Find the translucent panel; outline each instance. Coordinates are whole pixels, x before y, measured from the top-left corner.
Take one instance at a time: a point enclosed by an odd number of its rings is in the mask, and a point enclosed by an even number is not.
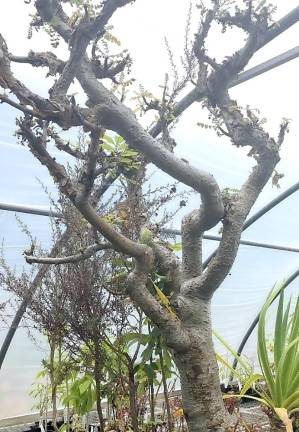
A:
[[[250,324],[259,311],[268,292],[276,281],[286,277],[299,267],[299,254],[250,247],[241,245],[237,259],[230,274],[213,299],[213,325],[236,349]],[[285,175],[280,182],[281,190],[275,187],[269,182],[252,210],[251,215],[298,180],[298,140],[299,132],[298,109],[298,72],[299,60],[297,59],[235,88],[230,92],[242,106],[258,107],[263,115],[268,119],[267,129],[272,136],[277,136],[281,119],[285,117],[293,119],[281,153],[281,161],[276,169]],[[187,9],[186,2],[177,2],[176,10],[173,0],[153,0],[149,2],[137,2],[132,9],[132,25],[120,15],[114,18],[114,24],[121,27],[118,35],[136,59],[133,72],[147,89],[154,92],[162,91],[158,86],[163,83],[164,73],[168,68],[168,59],[161,42],[164,35],[169,34],[171,43],[176,49],[175,54],[179,57],[179,49],[183,48],[184,27],[180,23]],[[183,115],[174,132],[177,143],[176,153],[198,167],[212,173],[221,187],[240,188],[256,161],[246,156],[248,149],[237,149],[225,138],[219,139],[212,130],[200,128],[197,123],[206,121],[207,117],[197,102]],[[46,168],[40,165],[26,148],[15,144],[15,117],[19,112],[0,103],[0,201],[49,207],[49,198],[42,187],[47,188],[56,199],[56,190]],[[0,418],[30,412],[32,401],[28,395],[34,377],[46,352],[42,340],[35,344],[24,329],[18,329],[0,374],[0,394],[6,396],[1,398]],[[258,221],[243,234],[243,238],[261,242],[276,243],[288,246],[299,247],[298,222],[299,218],[298,191]],[[22,233],[13,213],[0,211],[0,239],[4,241],[3,250],[7,262],[19,271],[26,265],[22,253],[30,243],[27,237]],[[297,45],[298,24],[256,53],[248,67],[258,64]],[[51,245],[51,227],[47,217],[19,215],[45,249]],[[36,91],[47,97],[47,89],[44,83],[44,72],[20,65],[14,69]],[[23,55],[33,46],[27,40],[21,45],[15,35],[16,26],[10,29],[4,21],[2,27],[10,49],[15,54]],[[20,31],[26,31],[27,23],[24,17],[29,9],[18,0],[11,0],[12,7],[7,7],[8,16],[18,19],[17,25]],[[179,228],[182,215],[201,205],[198,195],[192,194],[186,207],[176,217],[173,223],[174,227]],[[256,336],[253,334],[243,352],[256,363]],[[136,34],[144,33],[145,23],[140,17],[144,17],[148,22],[155,21],[155,31],[145,33],[142,44],[136,44]],[[216,37],[208,42],[215,55],[222,56],[224,44]],[[296,0],[280,2],[278,13],[282,15],[298,5]],[[156,170],[151,180],[153,184],[164,184],[172,179]],[[204,255],[205,259],[219,244],[213,241],[204,241]],[[44,50],[45,35],[32,40],[34,50]],[[299,278],[288,289],[288,293],[299,293]],[[4,339],[7,329],[3,325],[0,329],[0,344]],[[69,161],[57,150],[54,155],[63,162]],[[232,51],[239,38],[231,38],[229,47]],[[172,10],[172,20],[166,20],[162,16],[168,13]],[[0,301],[7,298],[7,294],[0,290]],[[153,67],[154,58],[159,58],[158,67]],[[161,8],[161,14],[156,15],[156,8]],[[217,226],[211,234],[219,234]],[[14,13],[17,5],[19,14]],[[176,33],[181,27],[181,34]],[[65,48],[61,52],[65,56]]]
[[[268,293],[275,283],[287,277],[298,269],[298,254],[244,246],[240,246],[238,257],[233,267],[230,275],[216,293],[213,302],[213,320],[215,329],[222,334],[231,345],[237,348],[250,325],[260,310]],[[254,335],[246,346],[244,352],[250,358],[256,360],[256,339]],[[298,293],[299,287],[299,279],[296,279],[287,289],[287,294]]]

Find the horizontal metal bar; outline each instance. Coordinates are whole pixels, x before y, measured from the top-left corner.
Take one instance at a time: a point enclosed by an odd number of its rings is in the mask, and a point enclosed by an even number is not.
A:
[[[36,206],[26,205],[11,203],[0,202],[0,210],[4,210],[9,211],[24,213],[35,215],[45,216],[52,217],[61,217],[61,214],[58,212],[50,209],[46,209],[41,207]]]
[[[12,204],[0,202],[0,210],[11,211],[43,216],[54,217],[60,217],[62,216],[59,212],[48,209],[28,205]],[[291,252],[299,253],[299,249],[291,247],[281,245],[271,244],[246,240],[241,240],[239,244],[250,246]],[[164,229],[163,232],[167,234],[181,236],[180,230],[168,229]],[[220,241],[222,237],[218,236],[205,234],[203,238],[207,240]]]
[[[230,85],[231,88],[260,75],[266,72],[282,65],[294,59],[299,57],[299,46],[297,46],[285,52],[266,61],[240,74]]]
[[[241,239],[240,244],[250,246],[264,248],[272,249],[291,252],[299,253],[299,248],[295,248],[287,246],[258,242],[247,240],[242,240]],[[206,234],[202,237],[207,240],[218,241],[222,240],[220,236],[212,235],[208,235]],[[162,231],[167,234],[180,236],[181,234],[180,230],[179,230],[166,229]]]

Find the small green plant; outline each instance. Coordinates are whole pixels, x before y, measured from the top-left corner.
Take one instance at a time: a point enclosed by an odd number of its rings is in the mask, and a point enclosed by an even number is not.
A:
[[[89,412],[93,407],[96,401],[96,393],[95,382],[93,377],[90,373],[86,373],[81,376],[74,374],[72,381],[67,392],[62,399],[64,406],[69,406],[73,408],[74,412],[80,416],[82,416]]]
[[[242,386],[243,386],[255,377],[256,379],[262,375],[254,373],[253,367],[247,359],[239,355],[227,342],[217,331],[213,330],[213,335],[226,349],[229,354],[238,361],[238,368],[234,369],[231,365],[228,359],[222,355],[216,352],[216,357],[219,364],[221,373],[224,379],[230,378],[230,376],[234,376]]]
[[[258,329],[258,353],[260,365],[266,385],[266,388],[260,392],[264,403],[268,404],[275,413],[287,424],[287,419],[295,413],[299,411],[299,295],[297,298],[293,314],[290,314],[291,302],[290,298],[285,308],[284,299],[284,282],[271,291],[261,311]],[[276,314],[275,331],[273,343],[273,356],[267,351],[266,331],[266,318],[267,312],[274,299],[279,292],[279,302]]]
[[[40,418],[47,418],[48,412],[51,405],[51,387],[48,379],[47,378],[48,371],[44,367],[36,376],[36,381],[32,384],[32,388],[29,395],[35,399],[35,403],[31,408],[39,411]]]
[[[261,311],[258,327],[258,341],[257,345],[259,362],[262,374],[257,374],[251,373],[244,384],[241,393],[236,397],[246,397],[257,400],[268,407],[284,424],[288,432],[293,431],[292,422],[290,418],[299,412],[299,296],[297,296],[293,313],[291,313],[291,298],[285,307],[284,294],[285,283],[283,282],[274,287],[269,294]],[[271,350],[268,349],[268,342],[266,336],[266,323],[267,313],[270,306],[279,294],[279,302],[276,313],[275,326],[275,330]],[[217,334],[218,338],[241,365],[245,371],[249,372],[242,358]],[[239,380],[240,376],[239,371],[234,371],[231,367],[221,356],[217,356],[218,360],[230,369]],[[245,395],[252,386],[258,394],[258,397]],[[231,396],[223,396],[227,398]]]

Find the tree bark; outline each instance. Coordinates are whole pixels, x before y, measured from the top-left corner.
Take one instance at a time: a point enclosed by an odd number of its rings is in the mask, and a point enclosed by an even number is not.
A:
[[[129,363],[128,365],[129,395],[130,411],[132,423],[132,427],[134,432],[139,432],[138,420],[138,416],[136,400],[136,388],[133,364]]]
[[[103,432],[105,428],[105,424],[101,403],[101,369],[102,367],[100,357],[100,350],[97,341],[94,342],[95,346],[95,359],[94,376],[96,388],[96,402],[97,410],[101,432]]]
[[[149,387],[149,394],[150,410],[150,414],[151,428],[152,432],[155,432],[156,428],[155,423],[156,422],[155,415],[155,394],[153,382],[151,380]]]
[[[189,432],[204,432],[211,431],[224,432],[231,422],[229,414],[225,409],[220,389],[219,371],[213,347],[212,334],[210,311],[210,300],[201,300],[200,312],[198,309],[198,320],[193,324],[188,324],[187,330],[190,336],[190,342],[183,352],[174,352],[174,358],[180,374],[183,405],[185,418],[188,425]]]
[[[50,339],[49,338],[50,351],[49,368],[49,372],[51,387],[51,391],[52,413],[52,419],[54,431],[58,432],[57,421],[57,383],[56,376],[55,376],[57,371],[55,369],[55,356],[56,344]]]
[[[173,428],[173,422],[170,405],[168,389],[167,384],[167,380],[165,375],[165,371],[163,357],[162,352],[160,352],[159,355],[160,362],[161,368],[162,381],[163,385],[163,390],[165,403],[167,415],[168,428],[169,432],[172,432]]]

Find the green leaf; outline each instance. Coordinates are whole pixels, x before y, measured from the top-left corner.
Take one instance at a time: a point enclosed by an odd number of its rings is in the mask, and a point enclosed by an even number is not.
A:
[[[216,357],[217,361],[221,363],[235,376],[240,380],[240,382],[242,381],[242,377],[237,370],[232,367],[226,360],[224,357],[217,353],[216,352]]]
[[[256,382],[264,379],[263,375],[259,374],[254,374],[250,376],[244,384],[244,385],[240,393],[241,396],[245,395],[245,394],[253,385]]]
[[[44,369],[43,369],[37,373],[36,377],[37,379],[42,378],[44,378],[46,375],[47,377],[48,371]]]
[[[169,246],[172,250],[176,252],[180,252],[182,249],[182,243],[175,243],[173,244],[169,244]]]
[[[290,300],[284,313],[284,294],[285,282],[283,282],[273,288],[267,298],[260,315],[258,330],[258,352],[260,364],[268,389],[270,403],[272,407],[277,408],[285,407],[289,413],[294,409],[299,409],[299,399],[296,393],[299,391],[299,376],[298,372],[299,368],[299,316],[299,296],[297,299],[293,318],[289,316],[290,306]],[[271,304],[278,295],[280,295],[276,316],[274,340],[274,369],[269,357],[266,344],[265,328],[266,314]]]
[[[115,148],[109,144],[105,142],[104,141],[101,145],[102,149],[107,151],[111,153],[114,153],[115,152]]]
[[[151,343],[141,354],[142,359],[144,363],[148,362],[150,359],[153,353],[154,346]]]
[[[178,319],[177,315],[176,314],[173,310],[170,304],[170,302],[168,298],[156,284],[152,281],[152,283],[161,302],[166,309],[173,318]]]
[[[266,381],[272,398],[275,398],[276,393],[275,390],[275,385],[270,363],[268,356],[267,344],[266,341],[265,328],[266,314],[269,307],[273,301],[278,290],[275,290],[275,286],[271,291],[267,298],[265,303],[261,311],[258,326],[258,356],[260,365]],[[275,407],[277,406],[276,402],[277,401],[273,399]]]
[[[88,379],[86,379],[86,380],[82,382],[79,386],[79,391],[81,395],[83,394],[90,388],[91,384],[90,380]]]
[[[245,398],[257,401],[262,403],[263,404],[264,404],[270,408],[272,408],[272,406],[263,398],[252,396],[246,395],[240,396],[242,395],[237,395],[233,394],[235,395],[223,395],[222,397],[223,399],[238,398]]]
[[[103,141],[106,141],[106,143],[110,143],[113,147],[115,146],[115,142],[113,138],[110,136],[106,134],[105,134],[103,138]]]
[[[124,152],[124,156],[129,157],[134,157],[138,156],[138,153],[135,151],[128,148],[126,148]]]
[[[155,371],[153,367],[150,366],[152,365],[146,364],[144,366],[144,370],[147,376],[150,383],[153,383],[154,378],[155,374]]]
[[[116,135],[114,140],[117,145],[121,144],[121,143],[125,142],[124,138],[122,136],[118,135]]]
[[[143,244],[150,245],[152,240],[152,232],[146,227],[142,229],[140,236],[140,242]]]
[[[130,342],[134,343],[135,341],[136,343],[138,342],[143,345],[146,345],[148,342],[150,338],[151,337],[147,334],[138,333],[133,332],[122,336],[122,340],[125,342],[129,343]]]
[[[277,369],[282,353],[283,349],[283,345],[285,341],[284,337],[282,336],[286,334],[286,326],[287,324],[283,318],[283,308],[284,300],[283,291],[282,291],[280,296],[278,309],[277,311],[275,327],[274,350],[274,362]]]
[[[216,330],[213,330],[213,334],[221,343],[235,359],[237,359],[239,364],[242,365],[242,366],[247,373],[251,375],[251,368],[249,364],[240,356],[238,354],[225,340]]]

